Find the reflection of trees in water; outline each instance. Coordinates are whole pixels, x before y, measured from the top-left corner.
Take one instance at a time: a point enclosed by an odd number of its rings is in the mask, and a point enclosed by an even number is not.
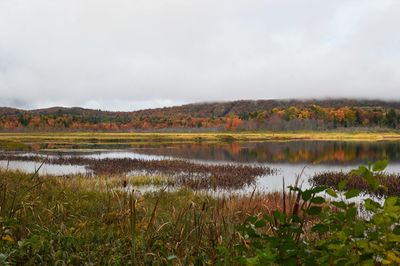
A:
[[[121,143],[114,143],[110,144],[98,143],[83,143],[53,142],[43,143],[33,142],[35,143],[30,143],[29,146],[32,151],[49,150],[61,150],[66,149],[70,150],[77,149],[126,149],[131,148],[131,144]]]
[[[143,147],[136,150],[139,153],[151,155],[160,155],[195,159],[248,162],[267,162],[314,163],[331,163],[364,162],[378,160],[383,158],[387,158],[391,161],[400,161],[400,143],[396,142],[348,142],[326,141],[295,141],[291,142],[275,142],[243,143],[215,144],[179,144],[149,148]]]

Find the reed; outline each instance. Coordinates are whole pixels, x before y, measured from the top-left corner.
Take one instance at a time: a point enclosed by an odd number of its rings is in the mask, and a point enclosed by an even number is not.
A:
[[[249,239],[236,228],[245,224],[249,217],[259,218],[269,215],[275,218],[272,227],[266,226],[258,231],[271,236],[280,237],[282,233],[276,229],[294,222],[288,217],[299,217],[305,222],[299,225],[304,232],[295,236],[296,241],[308,240],[307,235],[315,221],[303,218],[303,211],[311,208],[310,201],[305,202],[297,190],[287,190],[285,182],[281,192],[265,193],[258,192],[256,188],[248,195],[226,194],[220,197],[214,197],[209,194],[184,187],[176,190],[161,189],[141,194],[134,186],[123,186],[122,177],[104,176],[96,178],[88,178],[84,176],[34,176],[16,171],[0,170],[0,193],[1,197],[0,228],[0,254],[0,264],[23,265],[86,265],[152,265],[234,265],[239,262],[235,259],[243,253],[238,247],[246,247]],[[25,196],[11,197],[14,191],[29,191]],[[286,221],[274,216],[278,212],[286,215]],[[15,209],[9,218],[10,209]],[[294,186],[298,186],[300,177]]]
[[[130,212],[130,216],[131,244],[131,260],[133,265],[136,265],[136,206],[137,202],[135,198],[134,200],[134,190],[132,190],[129,194],[129,202]]]
[[[186,188],[170,191],[163,189],[157,191],[142,193],[129,187],[122,189],[121,178],[111,177],[88,178],[84,176],[44,176],[36,175],[32,180],[32,175],[16,171],[0,170],[0,193],[1,197],[0,228],[0,253],[5,254],[0,263],[47,265],[61,264],[72,265],[92,264],[97,265],[124,265],[128,263],[142,265],[151,263],[180,265],[195,264],[216,264],[221,258],[220,246],[229,247],[229,253],[236,254],[235,247],[239,239],[234,226],[245,221],[248,214],[258,214],[282,207],[280,193],[264,194],[255,191],[249,196],[230,195],[218,198]],[[13,193],[19,194],[12,198]]]

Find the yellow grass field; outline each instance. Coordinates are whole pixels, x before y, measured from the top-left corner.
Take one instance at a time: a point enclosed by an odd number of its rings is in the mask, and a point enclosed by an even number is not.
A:
[[[336,140],[341,141],[395,141],[400,140],[400,133],[396,132],[301,132],[233,132],[211,133],[106,133],[80,132],[76,133],[44,132],[30,132],[28,133],[0,133],[0,141],[35,142],[63,142],[72,143],[76,142],[80,143],[87,142],[105,143],[120,142],[128,143],[145,142],[217,142],[236,141],[240,142],[251,141],[283,141],[306,140],[332,141]]]

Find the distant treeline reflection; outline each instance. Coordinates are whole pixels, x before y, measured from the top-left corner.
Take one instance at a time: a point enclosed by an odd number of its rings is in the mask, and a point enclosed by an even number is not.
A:
[[[327,141],[292,141],[290,142],[271,142],[249,143],[209,144],[186,144],[164,145],[148,147],[144,146],[138,147],[134,151],[142,154],[167,156],[191,159],[215,160],[226,161],[251,162],[312,163],[356,163],[380,160],[387,157],[391,162],[400,161],[400,142],[349,142]]]

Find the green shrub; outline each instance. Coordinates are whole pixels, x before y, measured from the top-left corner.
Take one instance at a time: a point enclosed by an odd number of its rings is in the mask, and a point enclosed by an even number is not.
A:
[[[368,198],[363,201],[365,210],[362,214],[357,205],[349,200],[359,196],[360,191],[356,189],[344,191],[347,182],[343,181],[339,186],[338,191],[323,186],[303,190],[298,187],[289,187],[290,198],[295,199],[289,203],[290,207],[281,212],[276,210],[272,215],[265,215],[261,217],[250,216],[245,223],[237,228],[243,239],[242,243],[237,246],[241,253],[237,262],[248,265],[281,264],[286,265],[400,265],[400,199],[396,197],[388,197],[381,203]],[[379,161],[372,165],[361,166],[354,172],[363,176],[373,189],[377,190],[381,187],[375,176],[386,168],[388,161]],[[333,199],[328,201],[319,195],[322,191],[327,194]]]

